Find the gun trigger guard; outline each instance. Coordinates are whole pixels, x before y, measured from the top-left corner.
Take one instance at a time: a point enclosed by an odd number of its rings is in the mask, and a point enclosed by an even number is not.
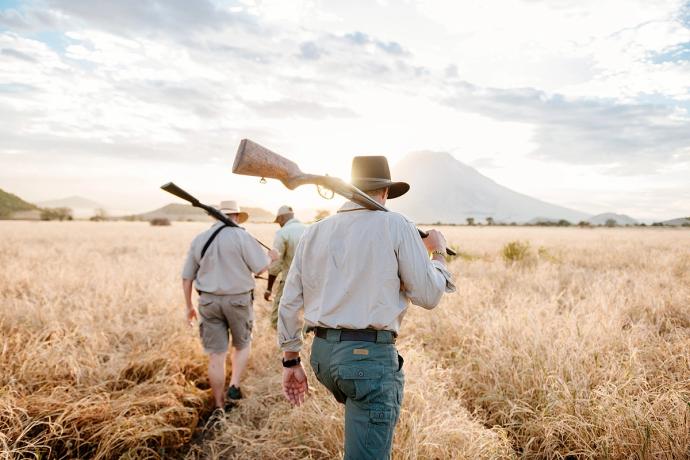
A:
[[[261,177],[259,182],[262,184],[266,184],[267,182],[267,181],[265,177]]]
[[[330,200],[334,198],[335,193],[334,191],[320,185],[316,184],[317,190],[317,192],[321,197],[325,199]],[[331,193],[329,193],[325,192],[327,191]]]

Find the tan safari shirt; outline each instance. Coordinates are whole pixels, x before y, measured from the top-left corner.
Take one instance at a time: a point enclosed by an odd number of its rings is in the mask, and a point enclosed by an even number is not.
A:
[[[278,341],[282,351],[299,351],[302,345],[300,310],[304,309],[304,317],[308,325],[335,328],[388,330],[398,332],[409,302],[427,309],[432,309],[438,304],[444,292],[455,292],[455,287],[450,273],[440,262],[429,259],[428,253],[414,225],[398,213],[365,210],[353,202],[347,202],[336,214],[313,225],[306,230],[299,244],[287,277],[279,308]]]
[[[203,247],[214,231],[224,224],[217,222],[212,227],[198,235],[192,242],[182,272],[183,279],[194,280],[196,289],[200,291],[218,295],[224,295],[245,293],[255,288],[253,275],[260,272],[268,266],[271,260],[255,239],[243,229],[230,227],[224,229],[218,234],[205,253],[203,260],[200,260]]]
[[[282,272],[284,280],[292,262],[296,248],[303,233],[307,226],[298,220],[294,218],[286,222],[284,226],[277,231],[274,240],[273,249],[277,251],[279,255],[278,259],[269,266],[269,274],[276,276]]]

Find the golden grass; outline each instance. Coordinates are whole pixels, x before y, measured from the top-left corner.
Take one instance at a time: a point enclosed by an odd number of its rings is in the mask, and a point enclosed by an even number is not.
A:
[[[663,229],[484,228],[450,227],[443,229],[450,241],[467,255],[450,263],[460,289],[431,313],[412,307],[405,320],[399,347],[406,360],[405,399],[394,443],[394,459],[465,458],[597,458],[678,459],[690,457],[690,231]],[[291,409],[281,396],[279,355],[263,299],[256,302],[257,319],[252,361],[243,387],[249,398],[228,415],[222,429],[200,441],[197,423],[208,414],[210,402],[203,355],[195,331],[185,327],[179,273],[190,240],[205,225],[189,223],[160,228],[141,223],[48,223],[0,222],[0,458],[30,457],[161,458],[333,458],[342,454],[342,409],[312,377],[312,395],[303,408]],[[529,242],[531,254],[523,262],[504,263],[502,248],[511,241]],[[269,242],[275,226],[255,225],[249,229]]]

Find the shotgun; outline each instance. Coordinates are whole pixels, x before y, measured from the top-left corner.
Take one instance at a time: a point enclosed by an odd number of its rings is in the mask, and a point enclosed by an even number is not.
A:
[[[341,179],[329,176],[306,174],[301,171],[297,164],[248,139],[244,139],[240,142],[233,166],[233,173],[264,178],[279,179],[290,191],[304,184],[313,184],[330,190],[339,195],[368,209],[388,212],[388,209],[354,186],[345,182]],[[446,247],[446,254],[451,255],[456,255],[455,250]],[[427,232],[417,229],[422,238],[428,237]]]
[[[178,197],[188,202],[193,206],[204,210],[211,216],[228,226],[233,227],[242,228],[217,209],[211,206],[203,204],[193,196],[172,182],[169,182],[161,186],[161,189]],[[254,238],[259,244],[268,250],[272,250],[269,247],[256,238]]]

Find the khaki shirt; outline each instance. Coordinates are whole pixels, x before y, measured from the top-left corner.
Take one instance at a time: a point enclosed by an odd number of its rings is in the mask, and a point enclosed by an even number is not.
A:
[[[302,344],[300,312],[304,308],[304,318],[309,325],[333,328],[388,330],[398,332],[409,302],[427,309],[434,308],[439,302],[443,293],[456,291],[450,273],[440,262],[429,259],[428,253],[414,225],[398,213],[365,210],[355,203],[347,202],[337,214],[313,225],[306,230],[298,246],[287,278],[279,308],[278,339],[282,351],[299,351]],[[404,292],[399,289],[404,283]]]
[[[198,235],[192,242],[182,272],[183,279],[194,280],[197,290],[216,295],[225,295],[245,293],[254,289],[255,285],[252,273],[259,273],[269,265],[270,259],[255,239],[244,229],[229,227],[222,230],[208,248],[202,261],[200,260],[203,247],[216,229],[224,224],[217,222],[212,227]]]
[[[269,266],[269,274],[278,276],[282,271],[284,280],[290,267],[299,241],[307,226],[294,218],[286,222],[284,226],[279,229],[276,233],[273,244],[273,249],[277,251],[279,255],[278,259]]]

